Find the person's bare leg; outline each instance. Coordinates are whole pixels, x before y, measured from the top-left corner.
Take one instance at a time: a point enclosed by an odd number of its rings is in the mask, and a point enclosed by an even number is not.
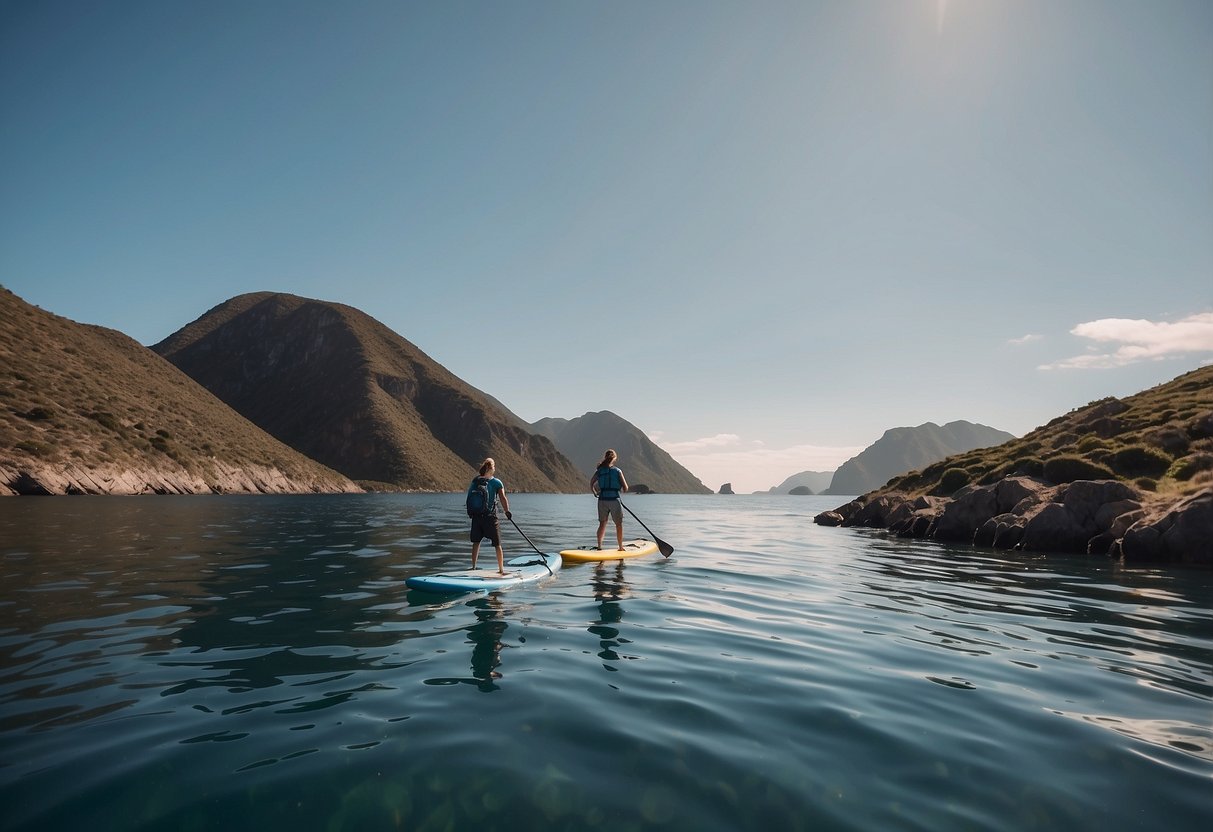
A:
[[[472,544],[472,568],[474,571],[477,567],[477,561],[480,545],[479,541]]]
[[[502,546],[499,543],[495,545],[495,550],[499,574],[503,575],[505,574],[504,565],[504,559]]]
[[[621,521],[616,521],[616,534],[619,551],[624,551],[623,536],[623,525]]]
[[[601,550],[607,522],[607,518],[600,519],[596,534],[597,544],[597,548]]]

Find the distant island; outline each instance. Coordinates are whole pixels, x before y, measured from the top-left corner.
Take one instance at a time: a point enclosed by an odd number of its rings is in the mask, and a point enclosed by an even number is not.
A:
[[[834,472],[803,471],[786,478],[783,482],[776,486],[771,487],[767,492],[754,492],[756,493],[789,494],[795,489],[806,488],[813,494],[818,494],[829,488]]]

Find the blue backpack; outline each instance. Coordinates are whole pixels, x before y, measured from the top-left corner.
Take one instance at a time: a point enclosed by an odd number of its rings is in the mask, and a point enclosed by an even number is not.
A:
[[[466,498],[466,509],[469,517],[487,516],[493,514],[493,508],[488,488],[489,480],[484,477],[475,477]]]

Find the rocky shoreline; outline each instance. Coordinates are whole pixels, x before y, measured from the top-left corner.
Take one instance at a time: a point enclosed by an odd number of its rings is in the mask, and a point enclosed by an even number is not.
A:
[[[357,485],[338,475],[327,477],[290,475],[277,468],[253,465],[238,467],[213,459],[205,477],[181,467],[104,466],[86,467],[75,464],[13,467],[0,464],[0,496],[31,495],[77,495],[266,494],[356,493],[362,491]]]
[[[1198,566],[1213,566],[1213,487],[1168,501],[1118,480],[1081,480],[1057,485],[1029,476],[1011,476],[989,485],[968,485],[949,497],[874,492],[816,517],[813,522],[826,526],[882,528],[901,537],[964,543],[993,549],[1106,556],[1134,563],[1176,563]]]

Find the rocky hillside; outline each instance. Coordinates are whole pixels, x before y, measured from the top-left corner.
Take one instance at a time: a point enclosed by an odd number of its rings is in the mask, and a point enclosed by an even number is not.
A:
[[[351,481],[299,454],[247,421],[161,357],[117,331],[72,322],[32,306],[6,290],[0,289],[0,494],[270,492],[274,493],[359,491]]]
[[[901,535],[1028,551],[1110,555],[1130,561],[1169,561],[1213,565],[1213,367],[1205,367],[1133,396],[1100,400],[1060,417],[1022,437],[995,447],[962,453],[892,480],[884,487],[815,519],[822,524],[887,528]]]
[[[365,313],[347,306],[283,294],[257,293],[232,298],[152,348],[255,424],[297,450],[370,487],[443,491],[462,490],[484,457],[495,457],[500,474],[512,491],[573,492],[582,490],[583,476],[547,438],[527,432],[521,420],[490,397],[456,377],[408,341]]]
[[[954,421],[941,426],[931,422],[914,427],[901,427],[890,429],[877,441],[837,469],[825,494],[842,495],[862,494],[885,485],[891,477],[918,469],[957,453],[1001,444],[1014,438],[1013,434],[985,426],[964,421]]]
[[[702,482],[653,442],[638,427],[609,411],[587,413],[571,420],[555,418],[542,419],[531,426],[534,431],[550,438],[555,444],[576,466],[581,475],[583,489],[606,449],[614,448],[620,457],[619,466],[625,473],[631,488],[638,492],[643,485],[653,492],[662,493],[706,494],[711,492]]]

